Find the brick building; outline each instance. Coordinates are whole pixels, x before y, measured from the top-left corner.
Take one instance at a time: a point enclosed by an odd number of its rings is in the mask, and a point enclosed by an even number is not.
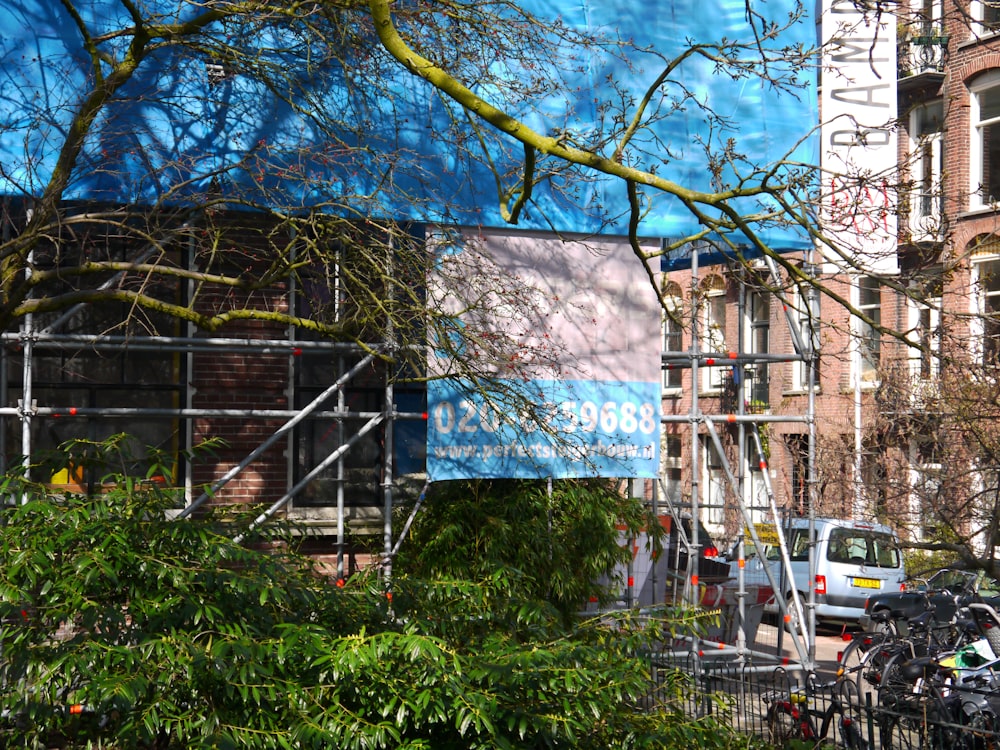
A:
[[[981,531],[995,515],[997,488],[995,437],[987,428],[971,430],[970,421],[995,422],[996,368],[1000,352],[1000,212],[1000,11],[995,3],[938,1],[903,5],[897,11],[896,147],[898,155],[896,270],[889,274],[843,273],[817,256],[790,255],[788,261],[866,317],[854,316],[823,294],[814,303],[818,355],[815,386],[810,395],[807,366],[793,343],[792,328],[808,337],[808,288],[784,267],[773,273],[765,262],[704,264],[697,272],[671,270],[665,285],[679,315],[664,322],[665,349],[680,353],[664,371],[664,411],[681,416],[665,428],[669,491],[684,504],[696,493],[704,522],[721,541],[731,539],[741,526],[736,494],[762,519],[768,515],[766,484],[781,513],[800,514],[806,511],[808,416],[815,417],[816,512],[885,521],[916,541],[948,525],[952,533],[987,543]],[[719,461],[702,422],[694,462],[684,416],[699,412],[716,417],[727,461]],[[768,455],[766,483],[748,429],[739,427],[743,420],[762,425]],[[723,366],[705,368],[705,358],[690,357],[695,330],[702,350],[729,358]],[[702,372],[691,372],[690,361],[699,360]]]

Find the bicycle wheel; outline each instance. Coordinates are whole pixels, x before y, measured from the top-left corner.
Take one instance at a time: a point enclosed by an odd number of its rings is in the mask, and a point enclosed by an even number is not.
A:
[[[868,743],[864,740],[863,727],[864,707],[860,702],[861,698],[857,684],[854,680],[847,679],[840,682],[837,687],[838,695],[837,695],[841,714],[838,721],[840,733],[843,745],[849,750],[868,750]]]
[[[887,658],[887,649],[891,649],[892,641],[882,634],[874,633],[857,634],[840,655],[838,663],[838,671],[841,680],[854,682],[859,704],[864,706],[869,695],[873,705],[876,699],[876,689],[880,680],[881,666]]]
[[[852,639],[838,656],[838,669],[843,677],[849,676],[853,677],[857,672],[864,660],[871,645],[870,637],[867,633],[863,635],[857,634]]]
[[[1000,746],[1000,724],[996,715],[990,710],[977,707],[966,715],[963,723],[965,730],[961,744],[963,750],[997,750]]]
[[[908,650],[902,650],[890,656],[883,666],[877,693],[878,705],[885,709],[897,711],[912,710],[913,706],[919,704],[926,695],[926,679],[921,679],[914,675],[914,662]]]
[[[924,750],[928,747],[925,721],[918,717],[889,717],[880,727],[880,745],[883,750]]]
[[[802,718],[791,707],[783,702],[775,702],[768,708],[766,716],[767,729],[770,742],[777,747],[782,747],[792,740],[803,739]]]
[[[837,697],[845,712],[851,712],[853,718],[857,718],[852,714],[859,714],[865,707],[862,697],[856,682],[853,680],[841,680],[837,686]]]
[[[869,650],[857,673],[857,682],[861,699],[866,705],[881,705],[882,692],[886,671],[890,664],[895,665],[899,659],[905,659],[910,657],[911,653],[908,643],[904,641],[887,641]]]

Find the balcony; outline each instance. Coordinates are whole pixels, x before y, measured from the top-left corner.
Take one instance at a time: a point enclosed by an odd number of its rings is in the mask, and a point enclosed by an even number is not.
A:
[[[900,86],[909,88],[932,83],[943,79],[945,65],[947,54],[948,37],[944,34],[943,29],[924,23],[900,25],[898,33],[897,64]]]
[[[754,366],[746,366],[740,371],[727,371],[723,376],[720,398],[720,407],[722,412],[729,414],[738,413],[741,400],[743,405],[743,412],[747,414],[761,414],[769,412],[769,384],[767,366],[758,364]]]

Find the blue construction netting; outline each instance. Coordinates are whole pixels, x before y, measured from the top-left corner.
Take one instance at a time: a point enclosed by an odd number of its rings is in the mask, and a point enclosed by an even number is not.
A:
[[[387,60],[378,65],[378,92],[362,59],[351,70],[333,65],[303,74],[297,82],[310,98],[302,112],[250,75],[226,75],[225,67],[183,45],[166,45],[148,58],[98,115],[63,199],[158,205],[195,199],[207,190],[224,191],[261,204],[290,209],[324,206],[369,217],[488,226],[503,226],[494,179],[483,158],[463,158],[455,148],[455,111],[427,86]],[[752,40],[763,26],[750,24],[751,10],[781,24],[799,8],[792,0],[677,0],[647,3],[534,0],[522,5],[542,19],[551,18],[629,43],[625,60],[588,48],[577,72],[560,70],[561,86],[512,110],[537,130],[585,140],[608,114],[607,102],[621,101],[616,85],[641,96],[668,60],[692,44],[727,39]],[[817,143],[810,135],[818,122],[815,70],[793,70],[803,87],[794,95],[779,92],[766,77],[720,75],[714,61],[694,55],[679,67],[663,91],[674,97],[683,89],[690,97],[680,110],[658,120],[624,157],[685,187],[710,190],[713,179],[704,144],[717,151],[730,141],[748,175],[754,167],[789,157],[801,164],[816,164]],[[73,115],[79,112],[92,85],[92,68],[78,26],[61,5],[45,0],[7,0],[0,9],[0,194],[37,197],[46,189]],[[520,227],[566,231],[624,233],[627,198],[622,181],[602,178],[558,190],[540,184]],[[278,27],[230,27],[218,22],[204,28],[214,41],[241,46],[268,64],[293,69],[309,51],[309,35],[282,37]],[[109,35],[132,24],[121,2],[97,0],[76,4],[81,20],[104,49],[120,56],[130,37]],[[698,223],[679,202],[662,194],[646,194],[641,236],[674,238],[695,232]],[[136,5],[169,21],[191,17],[205,9],[204,3],[151,0]],[[488,156],[502,172],[514,173],[523,154],[510,140],[488,140]],[[761,230],[772,247],[804,248],[806,241],[794,226],[772,225]],[[816,40],[812,20],[805,16],[781,34],[780,44],[810,46]],[[310,111],[337,112],[344,127],[341,133],[322,131],[309,116]],[[720,116],[713,123],[702,106]]]

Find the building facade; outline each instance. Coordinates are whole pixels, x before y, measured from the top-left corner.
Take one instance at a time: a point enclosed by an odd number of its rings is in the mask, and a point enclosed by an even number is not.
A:
[[[997,503],[997,365],[1000,354],[1000,16],[1000,6],[985,0],[962,3],[941,1],[901,5],[896,14],[896,119],[893,123],[899,164],[890,190],[899,197],[893,211],[898,228],[893,273],[844,273],[815,254],[790,255],[776,274],[760,261],[757,275],[742,262],[667,273],[668,298],[681,315],[664,317],[665,350],[684,353],[664,366],[665,412],[716,414],[727,460],[721,460],[703,426],[696,447],[681,437],[683,426],[665,426],[666,477],[678,502],[688,506],[695,494],[706,526],[723,541],[732,540],[744,523],[737,497],[762,521],[769,516],[772,497],[780,515],[805,515],[811,487],[817,513],[889,522],[908,540],[960,539],[985,552],[994,546]],[[762,468],[754,443],[735,427],[753,412],[762,414],[759,430],[766,439],[766,468]],[[810,335],[810,326],[819,346],[812,375],[793,339]],[[814,475],[810,481],[805,455],[811,419],[815,423]],[[792,268],[825,288],[809,306],[809,287]],[[714,368],[690,354],[696,337],[700,351],[713,353]],[[852,304],[854,315],[834,301],[834,295]]]

